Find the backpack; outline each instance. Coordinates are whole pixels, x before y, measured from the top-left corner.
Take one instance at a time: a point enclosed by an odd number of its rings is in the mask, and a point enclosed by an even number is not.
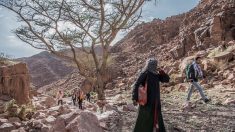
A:
[[[82,91],[79,96],[79,99],[82,100],[84,99],[84,93]]]
[[[192,71],[191,69],[190,71],[190,69],[192,65],[193,64],[187,64],[186,69],[186,79],[189,80],[190,79],[190,75]]]

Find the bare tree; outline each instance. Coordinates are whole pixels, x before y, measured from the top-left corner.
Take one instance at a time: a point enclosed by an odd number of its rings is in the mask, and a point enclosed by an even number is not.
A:
[[[115,38],[118,32],[122,29],[127,29],[134,25],[140,17],[141,13],[140,9],[145,0],[15,0],[17,1],[9,0],[1,0],[0,5],[16,13],[21,24],[19,28],[15,30],[15,33],[21,40],[35,48],[39,49],[46,50],[56,55],[74,61],[80,72],[80,74],[89,80],[97,82],[98,88],[98,99],[105,99],[104,91],[105,85],[105,81],[103,80],[107,67],[107,61],[110,55],[109,50],[110,45]],[[91,58],[94,65],[90,66],[86,65],[80,55],[85,54]],[[98,55],[96,51],[97,46],[102,47],[102,54]]]

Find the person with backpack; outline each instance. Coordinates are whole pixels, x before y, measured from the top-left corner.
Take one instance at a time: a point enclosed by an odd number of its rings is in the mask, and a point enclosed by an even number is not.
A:
[[[138,102],[139,104],[139,108],[138,115],[135,126],[133,131],[136,132],[152,132],[154,131],[165,132],[165,128],[161,111],[160,90],[160,82],[169,82],[170,77],[161,69],[157,69],[157,60],[153,58],[151,58],[146,61],[146,64],[141,73],[136,81],[133,85],[132,98],[134,106],[135,104],[136,106]],[[146,91],[145,100],[142,100],[142,93],[140,92],[143,87],[144,87]],[[143,86],[142,88],[139,86]]]
[[[201,57],[195,57],[194,61],[190,64],[187,65],[186,70],[186,78],[189,83],[190,81],[190,86],[188,92],[186,101],[188,105],[190,98],[193,92],[193,87],[195,87],[199,92],[202,98],[205,103],[209,102],[209,100],[205,95],[203,91],[203,87],[198,83],[199,78],[205,78],[205,76],[204,76],[200,66],[199,67]]]
[[[74,106],[76,105],[77,95],[76,89],[74,89],[72,95],[72,99]]]
[[[78,91],[78,99],[79,109],[83,109],[82,103],[83,105],[84,94],[82,90],[80,88]]]

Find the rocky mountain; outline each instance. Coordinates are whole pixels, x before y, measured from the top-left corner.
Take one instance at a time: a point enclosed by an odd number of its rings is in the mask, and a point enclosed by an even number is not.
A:
[[[34,55],[30,57],[19,58],[15,60],[18,61],[20,61],[26,63],[28,66],[29,70],[32,80],[33,85],[37,88],[44,87],[42,86],[48,85],[55,81],[65,78],[71,74],[72,73],[77,71],[76,67],[71,66],[71,62],[68,62],[68,61],[58,57],[45,51],[38,54]],[[95,51],[97,54],[98,55],[102,55],[102,49],[100,46],[96,46]],[[71,51],[67,50],[63,50],[62,52],[69,55]],[[82,55],[82,51],[78,48],[78,52]]]
[[[20,58],[16,60],[21,61],[22,61],[26,63],[28,65],[29,71],[30,74],[32,78],[32,82],[35,87],[38,88],[51,83],[52,82],[61,79],[72,72],[74,69],[74,68],[67,65],[65,60],[64,60],[53,55],[47,52],[42,52],[38,54],[30,57],[24,58]]]

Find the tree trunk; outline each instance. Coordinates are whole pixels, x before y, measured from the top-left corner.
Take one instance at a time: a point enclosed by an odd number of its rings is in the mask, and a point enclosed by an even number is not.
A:
[[[104,91],[105,87],[105,83],[103,79],[103,77],[101,73],[97,73],[97,79],[98,89],[97,87],[98,99],[101,100],[105,100],[105,95]]]

